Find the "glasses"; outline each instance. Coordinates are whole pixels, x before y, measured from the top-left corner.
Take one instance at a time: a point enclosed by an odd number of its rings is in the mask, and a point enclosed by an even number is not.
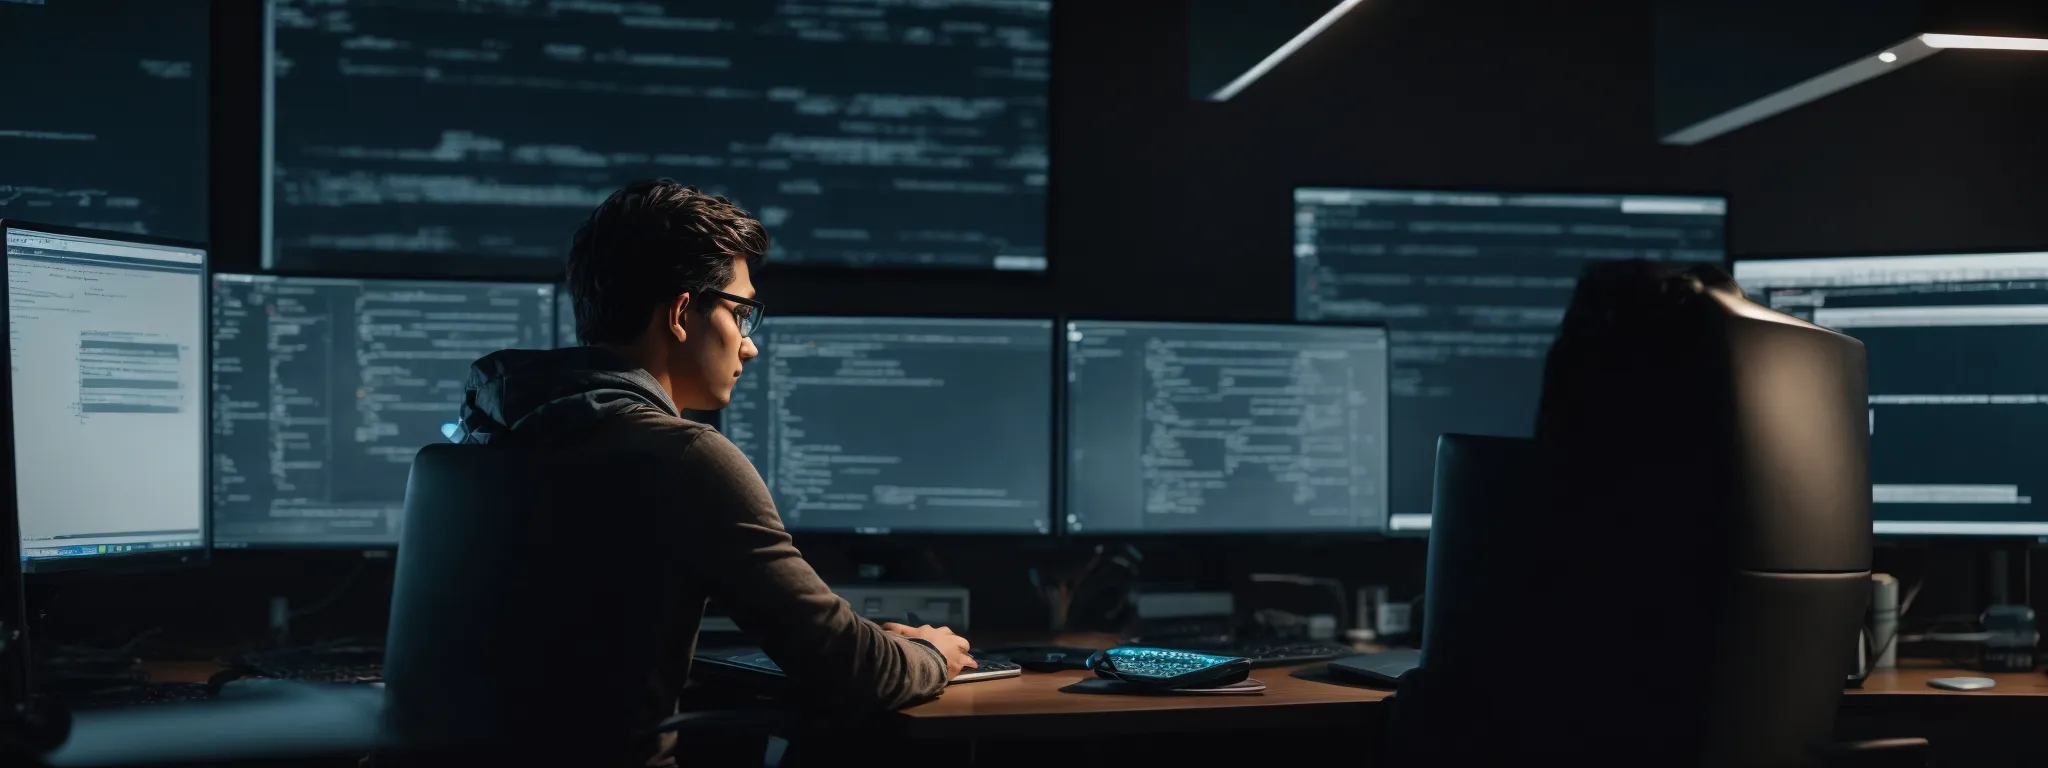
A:
[[[738,305],[731,309],[739,328],[742,338],[749,338],[760,327],[765,316],[765,304],[757,300],[710,289],[703,289],[702,294],[731,301]]]

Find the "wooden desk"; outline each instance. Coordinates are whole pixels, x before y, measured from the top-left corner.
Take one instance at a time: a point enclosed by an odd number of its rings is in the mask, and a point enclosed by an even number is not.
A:
[[[1058,689],[1091,676],[1087,672],[1025,673],[1017,678],[953,685],[939,699],[894,714],[893,721],[911,739],[949,741],[1039,739],[1048,737],[1085,738],[1128,733],[1208,732],[1283,729],[1351,729],[1382,718],[1383,703],[1393,691],[1293,677],[1295,670],[1321,668],[1321,662],[1298,666],[1255,670],[1253,676],[1269,686],[1261,695],[1199,696],[1136,696],[1062,693]],[[1847,690],[1842,710],[1843,716],[1878,715],[1921,717],[1944,714],[2009,713],[2048,714],[2048,673],[1984,673],[1948,667],[1939,661],[1904,659],[1899,669],[1875,671],[1860,689]],[[204,682],[222,666],[211,662],[153,662],[143,665],[158,682]],[[1928,687],[1927,680],[1952,676],[1986,676],[1998,681],[1993,689],[1961,693]]]
[[[1293,677],[1295,670],[1321,668],[1321,662],[1294,667],[1255,670],[1252,676],[1268,684],[1267,692],[1256,696],[1133,696],[1060,693],[1060,688],[1090,676],[1087,672],[1027,673],[1018,678],[956,685],[936,700],[901,711],[895,716],[905,735],[918,739],[949,740],[1042,738],[1049,734],[1076,737],[1142,732],[1189,732],[1283,728],[1349,728],[1378,718],[1392,691]],[[1969,699],[1998,698],[2015,705],[2014,697],[2041,697],[2024,701],[2048,708],[2048,676],[2040,672],[1986,673],[1948,667],[1939,662],[1908,659],[1901,668],[1873,673],[1861,689],[1845,690],[1844,712],[1872,712],[1892,709],[1891,700],[1914,709],[1993,706],[1990,702],[1970,703]],[[1928,679],[1954,676],[1985,676],[1997,681],[1996,688],[1962,693],[1928,687]]]
[[[1861,688],[1846,691],[1836,717],[1836,737],[1844,740],[1907,737],[1927,738],[1932,745],[1934,765],[2048,765],[2048,742],[2039,737],[2039,723],[2048,717],[2048,676],[2040,672],[1988,673],[1954,668],[1935,660],[1901,659],[1901,668],[1874,672]],[[1926,682],[1935,677],[1985,676],[1997,682],[1994,688],[1965,692],[1930,688]]]
[[[1257,695],[1209,695],[1145,696],[1061,693],[1059,688],[1093,676],[1087,672],[1024,673],[1022,677],[954,685],[938,699],[898,712],[896,721],[910,738],[947,740],[1041,738],[1050,735],[1085,737],[1116,734],[1268,729],[1352,728],[1375,717],[1391,691],[1293,677],[1297,669],[1320,669],[1324,663],[1254,670],[1252,677],[1267,684],[1267,691]]]
[[[1850,696],[1920,696],[1987,697],[2036,696],[2048,695],[2048,675],[2037,671],[2010,673],[1987,673],[1941,666],[1939,662],[1905,659],[1899,668],[1874,671],[1861,688],[1848,690]],[[1975,691],[1955,691],[1933,688],[1927,682],[1938,677],[1989,677],[1997,682],[1994,688]]]

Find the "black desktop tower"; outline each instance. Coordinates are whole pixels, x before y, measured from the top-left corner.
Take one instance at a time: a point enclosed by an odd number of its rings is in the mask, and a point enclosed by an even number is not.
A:
[[[1440,442],[1424,616],[1422,669],[1403,681],[1389,733],[1395,751],[1421,765],[1447,757],[1569,756],[1580,764],[1780,765],[1801,763],[1812,742],[1827,741],[1868,598],[1871,526],[1864,351],[1859,341],[1751,304],[1719,270],[1623,262],[1589,268],[1548,358],[1535,439],[1445,435]]]

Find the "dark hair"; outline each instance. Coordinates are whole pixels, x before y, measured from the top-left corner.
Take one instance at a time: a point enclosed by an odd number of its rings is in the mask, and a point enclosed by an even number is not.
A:
[[[567,284],[573,300],[578,338],[585,344],[629,342],[642,332],[652,311],[684,291],[698,296],[706,289],[722,289],[734,279],[734,259],[757,263],[766,257],[770,238],[759,220],[724,197],[707,194],[667,178],[631,182],[596,207],[574,235],[567,262]],[[714,306],[713,302],[695,302],[700,307]]]
[[[1715,359],[1701,350],[1713,328],[1707,308],[1712,290],[1725,289],[1741,294],[1738,284],[1716,265],[1631,259],[1590,263],[1583,269],[1545,361],[1536,425],[1537,435],[1586,435],[1593,425],[1616,429],[1662,429],[1662,418],[1675,418],[1697,399],[1688,393],[1713,384]]]

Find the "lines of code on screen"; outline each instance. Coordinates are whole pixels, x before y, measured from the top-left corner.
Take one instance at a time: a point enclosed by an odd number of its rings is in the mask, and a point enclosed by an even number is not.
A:
[[[866,266],[1043,270],[1050,0],[814,0],[810,2],[458,2],[454,0],[275,0],[272,14],[272,231],[267,263],[282,267],[346,266],[375,254],[433,254],[450,259],[561,258],[589,210],[630,179],[667,176],[731,198],[768,225],[777,262]]]
[[[193,240],[207,240],[209,3],[199,0],[56,0],[34,4],[0,2],[0,69],[6,88],[0,95],[0,216],[62,225]]]
[[[763,355],[748,366],[721,418],[721,428],[763,474],[780,513],[791,528],[885,532],[1050,533],[1051,516],[1053,328],[1050,320],[994,320],[783,317],[772,319],[756,337]]]
[[[1151,323],[1074,322],[1067,325],[1067,530],[1074,533],[1201,532],[1380,531],[1385,513],[1388,339],[1384,329]]]
[[[395,545],[411,461],[421,446],[453,439],[470,363],[503,348],[546,349],[554,343],[554,285],[407,281],[216,275],[213,294],[214,516],[217,547]]]
[[[2048,367],[2030,351],[2048,345],[2048,253],[1937,256],[1800,259],[1737,263],[1737,278],[1750,294],[1775,309],[1855,337],[1864,343],[1868,362],[1870,457],[1874,528],[1880,534],[2048,535],[2047,470],[2040,436],[2048,432]]]
[[[1544,357],[1583,267],[1594,261],[1632,259],[1723,262],[1725,201],[1719,198],[1616,195],[1513,194],[1305,188],[1295,190],[1296,317],[1304,321],[1369,320],[1386,322],[1392,337],[1391,529],[1427,528],[1437,437],[1444,432],[1527,437],[1533,426]]]

